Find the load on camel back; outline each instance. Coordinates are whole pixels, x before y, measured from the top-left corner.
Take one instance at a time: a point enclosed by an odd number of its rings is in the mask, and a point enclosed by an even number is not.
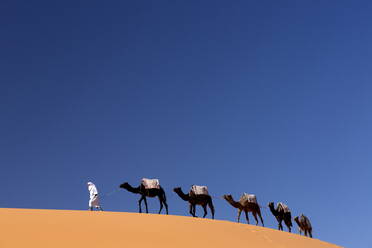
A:
[[[160,183],[158,179],[154,179],[142,178],[141,183],[145,188],[146,189],[160,189]]]
[[[290,211],[289,207],[285,204],[281,202],[280,201],[277,205],[277,209],[281,210],[285,213],[290,213]]]
[[[192,185],[190,190],[190,194],[199,195],[209,195],[208,191],[208,187],[206,186],[204,186]]]
[[[253,203],[258,204],[257,200],[256,195],[252,194],[243,193],[240,199],[240,200],[245,201],[251,203]]]

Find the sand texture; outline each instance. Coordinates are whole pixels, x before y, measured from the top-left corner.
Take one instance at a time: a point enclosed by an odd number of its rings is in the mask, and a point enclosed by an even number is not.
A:
[[[240,224],[232,222],[179,216],[114,212],[99,212],[56,210],[4,209],[0,209],[0,248],[89,248],[144,247],[148,248],[183,247],[192,248],[201,247],[226,248],[231,247],[236,248],[240,247],[271,248],[334,248],[338,246],[315,239],[308,238],[295,234],[244,224]]]

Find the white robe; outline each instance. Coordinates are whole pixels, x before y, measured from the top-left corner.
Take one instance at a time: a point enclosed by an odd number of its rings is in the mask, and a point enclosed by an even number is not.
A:
[[[99,203],[98,191],[96,187],[93,183],[89,182],[88,185],[88,189],[90,194],[89,207],[98,207],[100,206]]]

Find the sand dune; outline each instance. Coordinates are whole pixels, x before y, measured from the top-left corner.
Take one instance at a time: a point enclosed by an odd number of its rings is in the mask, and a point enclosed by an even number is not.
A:
[[[181,216],[109,212],[69,211],[57,210],[0,209],[0,248],[7,248],[86,248],[145,247],[157,248],[174,247],[204,247],[225,248],[229,247],[282,248],[333,248],[340,247],[325,242],[271,229],[224,221],[194,218]]]

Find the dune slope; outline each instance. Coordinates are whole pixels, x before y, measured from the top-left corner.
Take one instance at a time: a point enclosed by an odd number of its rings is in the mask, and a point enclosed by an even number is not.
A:
[[[289,233],[276,230],[231,222],[178,216],[129,213],[49,210],[9,209],[0,209],[0,248],[60,248],[82,248],[87,247],[91,248],[138,247],[164,248],[169,247],[208,247],[221,248],[231,247],[292,248],[335,248],[339,246]]]

